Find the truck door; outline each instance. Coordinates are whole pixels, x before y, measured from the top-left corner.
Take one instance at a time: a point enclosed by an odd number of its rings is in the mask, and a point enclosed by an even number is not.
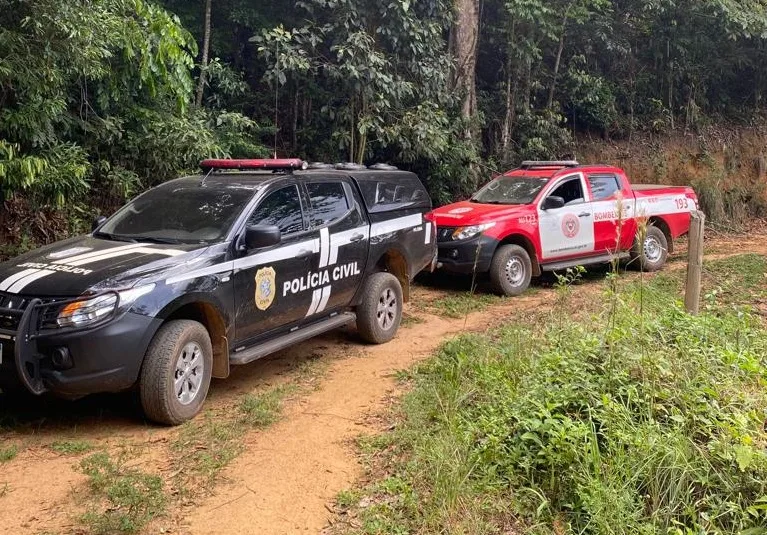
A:
[[[237,346],[246,345],[265,333],[278,328],[289,327],[303,319],[309,307],[312,295],[311,291],[305,291],[317,242],[314,232],[308,229],[307,209],[302,205],[299,189],[296,183],[283,183],[275,186],[262,199],[248,218],[247,225],[277,225],[282,233],[281,243],[275,246],[254,251],[234,261],[235,315],[235,337]],[[296,292],[289,291],[295,286]]]
[[[595,250],[594,222],[592,206],[587,197],[587,192],[582,172],[558,179],[554,184],[548,186],[538,205],[539,228],[543,261],[562,258],[593,255]],[[544,201],[547,196],[558,196],[565,200],[565,206],[560,208],[544,210],[542,206]]]
[[[635,218],[633,212],[634,201],[632,192],[623,186],[619,177],[613,173],[595,173],[588,176],[588,183],[591,194],[594,221],[595,247],[597,252],[602,253],[625,251],[631,247],[636,229]]]
[[[317,177],[304,183],[309,199],[310,224],[312,231],[319,234],[318,272],[322,282],[320,287],[313,289],[311,303],[307,317],[320,316],[349,305],[363,279],[369,243],[369,225],[365,218],[359,199],[348,179],[342,177],[334,178],[323,178]]]

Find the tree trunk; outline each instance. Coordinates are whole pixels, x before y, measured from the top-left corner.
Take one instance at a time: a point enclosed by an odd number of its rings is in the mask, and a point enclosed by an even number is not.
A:
[[[202,55],[195,102],[198,107],[202,106],[202,104],[207,75],[207,70],[209,59],[210,36],[211,30],[211,18],[212,0],[206,0],[205,5],[204,30],[202,51]]]
[[[525,83],[525,91],[523,103],[523,108],[525,113],[529,112],[531,108],[532,94],[532,59],[529,54],[526,58]]]
[[[553,72],[553,77],[551,86],[549,92],[547,104],[547,109],[551,109],[553,103],[556,87],[559,69],[560,69],[561,59],[563,52],[565,40],[568,15],[567,10],[562,21],[562,27],[560,39]]]
[[[504,158],[507,156],[511,139],[511,134],[515,120],[516,106],[518,87],[518,78],[516,75],[513,46],[514,47],[516,32],[516,20],[512,24],[509,38],[510,44],[507,51],[506,72],[506,112],[503,125],[502,136],[502,153]]]
[[[476,71],[479,31],[479,0],[455,0],[454,6],[456,14],[452,35],[452,53],[456,63],[453,81],[453,86],[461,95],[463,100],[461,109],[463,118],[469,120],[475,117],[477,110],[476,77]],[[469,127],[465,133],[467,138],[474,137]]]

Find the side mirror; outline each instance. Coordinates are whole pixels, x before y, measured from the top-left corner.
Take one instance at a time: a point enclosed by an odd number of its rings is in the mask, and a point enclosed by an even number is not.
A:
[[[107,218],[106,217],[102,215],[95,218],[92,223],[92,227],[91,230],[94,231],[99,227],[105,222]]]
[[[276,245],[281,242],[281,232],[278,226],[270,225],[253,225],[246,228],[244,239],[244,246],[247,251]]]
[[[542,205],[542,210],[556,209],[561,208],[565,206],[565,202],[563,197],[557,196],[553,196],[553,195],[545,198]]]

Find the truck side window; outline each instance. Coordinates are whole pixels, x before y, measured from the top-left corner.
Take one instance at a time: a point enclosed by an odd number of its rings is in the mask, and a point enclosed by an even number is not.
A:
[[[576,177],[565,181],[552,191],[549,195],[552,196],[558,196],[563,198],[566,206],[584,202],[585,198],[583,192],[580,177]]]
[[[403,176],[391,177],[383,176],[379,177],[373,177],[360,181],[359,185],[366,205],[370,212],[382,212],[411,207],[430,207],[430,200],[424,187],[416,177]]]
[[[326,225],[335,221],[349,213],[350,206],[345,193],[342,182],[316,182],[307,184],[312,211],[311,222],[313,227],[318,227]]]
[[[622,188],[616,176],[612,174],[608,174],[606,175],[589,175],[588,179],[590,184],[594,202],[595,201],[608,199],[615,195],[616,192],[621,191]]]
[[[247,225],[275,225],[280,228],[281,232],[286,235],[304,230],[300,199],[297,186],[292,185],[277,190],[269,194],[261,201],[248,220]]]

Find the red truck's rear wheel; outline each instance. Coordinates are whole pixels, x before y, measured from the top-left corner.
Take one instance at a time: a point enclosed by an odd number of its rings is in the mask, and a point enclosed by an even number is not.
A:
[[[661,269],[666,262],[668,254],[668,241],[662,230],[657,227],[652,225],[648,225],[645,234],[643,242],[640,244],[641,237],[639,235],[632,250],[632,264],[636,265],[641,271],[652,272]]]
[[[528,253],[523,247],[516,245],[502,245],[497,250],[491,263],[489,275],[494,292],[507,296],[516,296],[522,294],[529,286],[532,274],[532,264]]]

